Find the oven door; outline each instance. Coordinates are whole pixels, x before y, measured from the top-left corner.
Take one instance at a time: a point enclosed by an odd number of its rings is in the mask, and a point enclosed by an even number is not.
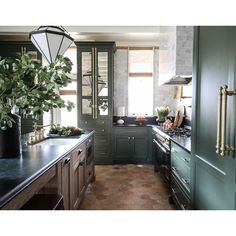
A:
[[[163,178],[163,179],[169,183],[170,177],[170,150],[169,150],[156,139],[154,137],[153,141],[154,157],[154,171],[159,172]]]

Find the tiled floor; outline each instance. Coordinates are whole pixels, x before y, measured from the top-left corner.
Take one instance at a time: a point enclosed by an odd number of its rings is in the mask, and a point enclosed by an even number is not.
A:
[[[84,200],[81,206],[81,209],[86,210],[171,210],[175,209],[174,205],[170,205],[168,201],[168,189],[158,173],[154,173],[152,165],[130,165],[100,165],[95,167],[96,177],[96,181],[92,184],[90,184],[85,194]]]

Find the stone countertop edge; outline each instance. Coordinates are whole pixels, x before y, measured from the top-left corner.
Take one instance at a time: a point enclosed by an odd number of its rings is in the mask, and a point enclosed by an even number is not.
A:
[[[28,178],[11,190],[2,197],[0,199],[0,209],[18,194],[31,184],[38,178],[42,175],[48,170],[52,167],[58,162],[62,159],[69,153],[75,149],[86,139],[94,133],[94,131],[88,131],[88,133],[85,133],[85,136],[78,139],[78,143],[66,150],[65,153],[64,153],[50,162],[38,171],[36,172]]]
[[[176,139],[175,141],[174,137],[172,137],[174,138],[170,137],[171,141],[172,141],[182,148],[190,154],[191,154],[191,139],[192,138],[188,137],[189,141],[187,142],[190,142],[190,145],[186,145],[179,143]],[[190,147],[187,147],[188,146]]]

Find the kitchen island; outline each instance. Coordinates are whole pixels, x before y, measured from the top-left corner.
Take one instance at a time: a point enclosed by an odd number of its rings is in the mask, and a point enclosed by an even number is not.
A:
[[[4,158],[0,159],[0,209],[19,209],[35,194],[39,192],[46,192],[46,189],[51,192],[61,193],[66,201],[70,202],[63,193],[65,182],[63,179],[63,167],[65,163],[70,164],[71,168],[68,167],[68,173],[72,178],[74,164],[78,163],[78,167],[84,166],[83,173],[84,177],[83,184],[87,186],[87,175],[88,173],[91,181],[91,176],[95,174],[90,172],[94,169],[94,159],[88,156],[88,147],[90,147],[89,155],[93,155],[93,140],[94,132],[91,131],[76,137],[67,138],[67,142],[63,143],[60,138],[54,140],[54,142],[49,145],[45,143],[32,145],[22,145],[22,155],[17,158]],[[67,208],[73,208],[69,202]],[[75,183],[67,183],[68,190],[71,184]],[[90,158],[90,164],[85,162]],[[52,187],[43,189],[47,185]],[[65,159],[64,163],[60,162]],[[85,172],[90,169],[89,173]],[[56,140],[58,140],[58,146],[56,141]]]

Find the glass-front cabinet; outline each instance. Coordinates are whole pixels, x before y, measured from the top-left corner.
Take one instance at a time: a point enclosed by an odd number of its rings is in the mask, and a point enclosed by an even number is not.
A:
[[[85,51],[81,51],[80,55],[81,61],[80,59],[81,72],[79,80],[81,81],[82,88],[81,89],[82,102],[81,107],[81,115],[85,115],[92,116],[93,119],[97,119],[100,116],[108,116],[110,112],[109,95],[110,91],[109,86],[109,74],[110,70],[109,65],[109,53],[106,49],[98,48],[89,48]]]
[[[107,142],[110,138],[112,124],[113,110],[113,99],[112,101],[113,93],[113,70],[115,46],[115,42],[76,42],[77,50],[78,74],[78,125],[83,128],[88,129],[95,129],[95,153],[97,153],[96,161],[102,164],[111,163],[110,154],[110,147],[107,147]],[[102,145],[103,142],[106,146]]]

